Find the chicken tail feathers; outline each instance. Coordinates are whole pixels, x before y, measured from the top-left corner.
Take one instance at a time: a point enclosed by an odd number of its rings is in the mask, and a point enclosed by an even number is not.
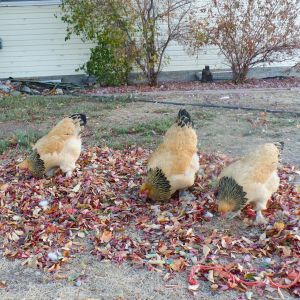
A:
[[[155,186],[159,187],[160,190],[169,191],[171,187],[170,183],[161,169],[156,167],[155,169],[149,169],[148,175],[152,182]]]
[[[85,126],[87,123],[87,118],[85,114],[78,113],[74,113],[76,114],[72,114],[72,115],[68,117],[74,120],[79,120],[80,126]]]
[[[222,177],[219,182],[218,190],[218,201],[219,211],[223,211],[225,210],[232,211],[236,211],[241,209],[246,205],[247,201],[246,194],[244,191],[242,186],[238,185],[238,184],[233,178],[229,177]]]
[[[41,159],[39,154],[35,148],[32,153],[28,156],[27,160],[30,167],[31,173],[32,171],[33,176],[40,178],[45,174],[45,165],[43,160]]]
[[[191,119],[191,117],[189,113],[184,109],[180,109],[178,113],[177,119],[176,122],[178,126],[182,127],[186,126],[189,127],[193,127],[194,125]]]

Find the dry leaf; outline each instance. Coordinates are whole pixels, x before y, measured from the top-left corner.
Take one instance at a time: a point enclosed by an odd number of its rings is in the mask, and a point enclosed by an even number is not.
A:
[[[82,183],[79,183],[71,190],[76,193],[80,190],[81,184]]]
[[[204,259],[206,259],[210,251],[210,250],[209,246],[205,245],[203,247],[203,251]]]
[[[280,288],[277,289],[279,295],[282,300],[285,300],[285,298],[283,294],[282,293]]]
[[[112,232],[107,230],[103,230],[105,231],[103,232],[100,239],[101,243],[108,243],[112,238]]]
[[[83,232],[79,232],[77,233],[78,237],[83,238],[85,237],[85,233]]]
[[[8,286],[7,285],[5,281],[0,281],[0,288],[4,288]]]
[[[186,265],[186,263],[184,259],[183,258],[179,258],[179,259],[174,260],[172,264],[170,264],[170,268],[175,271],[179,271],[183,269]]]
[[[249,244],[253,244],[253,242],[249,239],[243,236],[242,239],[244,241]]]
[[[290,247],[286,246],[278,246],[278,248],[281,248],[283,252],[283,256],[286,257],[287,257],[291,256],[292,252]]]
[[[226,249],[227,248],[227,244],[225,238],[223,238],[222,237],[221,242],[222,247]]]
[[[194,285],[188,285],[188,290],[193,291],[197,291],[198,290],[200,285],[198,284]]]
[[[0,190],[5,192],[8,188],[9,186],[9,184],[5,183],[6,184],[2,184],[0,187]]]
[[[283,231],[285,227],[285,224],[282,222],[276,222],[275,224],[274,222],[274,227],[277,231],[278,229],[278,231],[280,234],[282,230]]]
[[[161,272],[184,271],[189,264],[192,268],[203,263],[203,269],[198,268],[191,278],[190,283],[197,283],[196,276],[206,276],[212,284],[210,289],[223,291],[232,287],[244,292],[248,282],[267,280],[265,272],[252,263],[254,257],[259,259],[269,274],[274,274],[274,282],[282,284],[292,284],[299,272],[292,269],[297,261],[298,246],[300,238],[298,225],[299,217],[299,198],[291,181],[295,167],[287,165],[279,168],[281,184],[266,213],[271,222],[275,221],[278,210],[284,213],[286,224],[279,222],[273,226],[269,225],[263,234],[261,230],[241,230],[233,227],[221,228],[219,223],[213,233],[205,227],[200,232],[198,226],[204,222],[213,222],[207,217],[206,212],[216,213],[215,197],[211,182],[217,178],[224,166],[230,162],[229,158],[223,155],[209,154],[202,152],[199,157],[203,171],[196,179],[193,193],[198,200],[187,204],[179,201],[175,194],[169,202],[154,206],[139,200],[136,187],[142,184],[150,151],[132,147],[121,150],[94,147],[84,149],[78,161],[81,167],[72,178],[66,178],[60,172],[50,179],[34,179],[20,171],[16,177],[15,159],[2,154],[6,162],[5,168],[0,168],[1,183],[10,182],[7,190],[12,190],[5,199],[0,197],[0,210],[3,217],[0,223],[0,232],[4,240],[1,250],[6,257],[22,259],[29,265],[50,271],[56,271],[73,258],[73,254],[86,250],[85,243],[73,242],[88,235],[91,240],[91,253],[102,258],[119,264],[128,261],[141,267],[146,263],[147,268]],[[234,285],[228,284],[229,277],[226,270],[232,270],[236,278],[246,280],[246,284],[238,281]],[[209,264],[215,264],[225,259],[228,263],[223,270],[210,270]],[[45,211],[40,206],[46,198],[50,206]],[[198,285],[189,287],[192,293],[196,293]],[[270,258],[275,256],[278,263],[271,263]],[[287,291],[292,294],[297,287],[293,286]],[[169,280],[172,275],[166,275],[164,280]],[[280,238],[275,236],[281,231]],[[247,255],[246,261],[240,262]],[[245,232],[243,239],[240,233]]]
[[[208,275],[208,277],[207,277],[210,282],[215,283],[214,278],[214,271],[213,270],[209,270]]]

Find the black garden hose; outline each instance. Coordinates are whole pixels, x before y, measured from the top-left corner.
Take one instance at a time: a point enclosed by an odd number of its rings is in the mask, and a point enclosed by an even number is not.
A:
[[[136,99],[133,101],[140,102],[152,103],[165,104],[171,105],[186,106],[191,106],[207,108],[214,108],[218,109],[219,108],[237,110],[259,111],[262,112],[273,113],[290,114],[295,116],[300,117],[300,112],[296,112],[280,110],[269,109],[257,108],[240,106],[224,105],[209,104],[193,103],[186,103],[167,101],[158,101],[152,100]]]

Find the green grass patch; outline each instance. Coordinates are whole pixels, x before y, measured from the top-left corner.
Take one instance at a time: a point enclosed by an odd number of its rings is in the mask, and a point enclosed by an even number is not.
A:
[[[123,127],[119,126],[112,129],[112,133],[118,135],[135,134],[139,134],[145,136],[161,135],[165,133],[170,126],[174,123],[174,118],[166,118],[162,120],[153,120],[147,123],[141,123],[135,124],[132,126],[127,127]]]
[[[56,115],[62,108],[67,107],[74,102],[74,99],[68,98],[55,97],[33,96],[28,97],[7,97],[1,100],[0,117],[0,121],[28,121],[47,118],[49,114]]]
[[[298,118],[293,117],[290,115],[283,115],[281,116],[270,116],[269,120],[269,124],[270,124],[275,127],[284,127],[293,126],[297,125],[298,119]]]
[[[43,133],[35,131],[25,131],[27,132],[21,131],[17,131],[14,136],[13,138],[17,143],[18,147],[22,148],[27,149],[31,148],[32,143],[33,144],[40,138],[44,135]]]
[[[132,101],[129,97],[117,97],[119,98],[111,97],[103,97],[97,98],[87,97],[55,96],[57,97],[43,96],[29,96],[27,97],[7,97],[1,100],[0,115],[0,122],[11,121],[27,121],[44,120],[52,116],[62,117],[64,115],[68,115],[79,112],[80,113],[84,113],[88,116],[93,116],[91,117],[99,116],[103,110],[112,110],[118,108],[119,106],[123,106]]]
[[[0,140],[0,154],[1,154],[7,150],[8,150],[8,149],[10,145],[9,141],[5,140]]]
[[[20,149],[27,152],[31,149],[32,145],[40,138],[45,134],[37,131],[27,131],[17,130],[14,135],[9,138],[1,140],[0,143],[0,154],[3,154],[2,153],[10,148]]]
[[[207,121],[211,121],[215,119],[216,115],[217,114],[213,111],[203,110],[200,110],[192,112],[191,116],[193,121],[200,123],[204,120]]]
[[[107,136],[101,140],[100,141],[102,146],[106,146],[113,149],[123,149],[127,147],[135,145],[145,147],[146,145],[151,148],[155,145],[157,145],[160,141],[161,136],[152,136],[132,135],[122,135],[117,138],[118,139],[110,137]]]
[[[160,109],[156,109],[151,112],[157,114],[162,114],[171,113],[172,111],[172,110],[165,108],[158,108]]]

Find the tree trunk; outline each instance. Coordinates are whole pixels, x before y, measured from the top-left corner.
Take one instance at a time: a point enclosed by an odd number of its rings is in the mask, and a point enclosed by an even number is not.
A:
[[[248,70],[249,72],[249,67],[245,65],[239,68],[239,67],[234,65],[232,66],[233,78],[233,82],[236,84],[241,84],[245,82],[247,78]]]
[[[154,32],[155,28],[152,26],[150,26],[150,36],[148,40],[147,51],[148,61],[147,66],[148,64],[148,79],[150,86],[155,86],[157,85],[157,81],[158,73],[156,70],[157,58],[157,54],[156,50]]]
[[[158,73],[153,70],[152,73],[150,70],[149,75],[149,79],[148,77],[149,85],[152,86],[157,86],[158,84]]]

